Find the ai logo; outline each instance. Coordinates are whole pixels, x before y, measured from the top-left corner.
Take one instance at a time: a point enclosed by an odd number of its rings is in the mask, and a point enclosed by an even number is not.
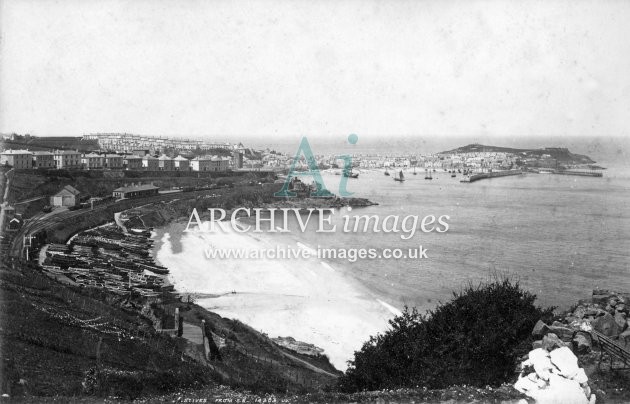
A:
[[[306,137],[303,137],[301,141],[295,157],[290,167],[288,175],[281,190],[275,193],[274,196],[279,197],[294,197],[298,194],[289,190],[289,186],[294,177],[305,176],[312,176],[316,185],[316,191],[311,193],[311,197],[329,197],[334,195],[326,188],[309,143]],[[343,197],[347,197],[353,194],[346,189],[348,176],[341,176],[339,187],[339,196]],[[352,168],[352,156],[348,155],[335,156],[344,161],[343,172],[350,172]],[[295,166],[303,153],[308,167],[308,171],[296,171]],[[355,133],[348,136],[348,143],[355,145],[358,141],[358,137]]]

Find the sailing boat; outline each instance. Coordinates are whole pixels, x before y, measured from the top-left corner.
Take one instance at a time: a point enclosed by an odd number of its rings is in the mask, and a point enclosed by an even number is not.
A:
[[[351,170],[353,169],[348,169],[350,170],[345,170],[343,171],[343,175],[344,177],[353,178],[358,178],[359,174],[360,173],[355,173]]]
[[[433,180],[432,175],[430,170],[427,170],[425,174],[425,180]]]
[[[404,175],[402,170],[400,170],[399,175],[398,177],[394,177],[394,180],[400,182],[404,182],[405,180]]]
[[[414,165],[413,174],[413,175],[417,175],[416,171],[416,167]]]
[[[390,173],[389,173],[387,168],[386,167],[384,174],[386,176],[390,176]]]

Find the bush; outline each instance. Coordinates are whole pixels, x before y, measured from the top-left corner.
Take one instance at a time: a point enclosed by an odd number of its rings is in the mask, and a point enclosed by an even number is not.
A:
[[[403,314],[390,321],[391,329],[384,333],[371,337],[355,355],[354,360],[349,362],[349,368],[339,381],[338,387],[343,391],[349,392],[390,388],[423,386],[434,389],[463,384],[478,386],[499,385],[511,379],[519,356],[527,351],[531,340],[531,331],[537,320],[551,317],[553,308],[542,309],[534,305],[535,295],[520,289],[518,282],[506,280],[497,281],[477,286],[469,285],[461,293],[453,293],[455,298],[423,316],[414,309],[405,308]]]

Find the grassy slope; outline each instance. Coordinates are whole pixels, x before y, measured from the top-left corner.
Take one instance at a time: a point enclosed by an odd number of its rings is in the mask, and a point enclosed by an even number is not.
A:
[[[164,305],[170,312],[179,307],[186,322],[200,325],[204,318],[209,330],[229,342],[221,351],[222,361],[205,362],[198,347],[186,347],[185,341],[155,335],[147,319],[139,315],[142,303],[104,295],[91,295],[53,281],[34,268],[19,263],[16,268],[0,270],[2,327],[0,337],[2,341],[3,379],[2,392],[11,391],[15,394],[54,395],[70,396],[83,394],[82,382],[86,372],[97,365],[96,352],[99,339],[103,338],[101,353],[103,367],[112,378],[121,378],[104,382],[96,394],[113,394],[131,397],[162,393],[184,387],[195,388],[208,384],[220,383],[259,392],[270,391],[307,392],[333,384],[338,373],[326,358],[295,355],[298,359],[290,358],[290,352],[274,344],[270,339],[240,322],[222,318],[195,305],[175,301]],[[149,215],[144,219],[152,225],[160,225],[188,211],[190,204],[223,204],[228,199],[238,204],[253,196],[260,198],[261,187],[247,187],[216,190],[220,198],[196,199],[193,195],[168,203],[161,203],[137,210],[139,215]],[[110,219],[113,212],[123,207],[115,204],[102,211],[86,211],[57,225],[62,227],[50,232],[64,240],[72,233]],[[101,326],[94,328],[80,323],[93,318]],[[197,363],[189,359],[182,361],[182,351],[202,361]],[[27,381],[26,387],[18,383],[21,378]],[[123,334],[111,334],[112,329]],[[264,190],[266,195],[274,190]]]
[[[81,384],[87,371],[98,366],[97,349],[101,337],[100,365],[107,377],[94,394],[133,397],[164,393],[185,387],[194,388],[224,384],[260,392],[304,392],[330,385],[335,380],[325,371],[337,373],[327,361],[315,359],[311,363],[324,369],[320,372],[315,372],[300,362],[288,359],[277,346],[264,336],[244,324],[220,317],[197,306],[174,302],[169,305],[180,307],[185,321],[200,325],[202,317],[214,333],[227,339],[229,345],[221,350],[222,361],[198,362],[191,359],[190,355],[200,358],[201,348],[188,345],[184,339],[162,336],[154,332],[148,320],[139,315],[140,303],[119,298],[107,297],[101,294],[90,296],[84,292],[59,284],[34,269],[23,267],[21,272],[4,268],[0,272],[2,327],[0,333],[2,344],[2,391],[12,395],[65,396],[85,395]],[[20,379],[26,380],[26,385],[20,385]]]

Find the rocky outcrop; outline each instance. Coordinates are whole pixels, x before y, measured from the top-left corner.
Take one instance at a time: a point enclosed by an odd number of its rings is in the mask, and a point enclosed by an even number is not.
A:
[[[526,360],[521,363],[519,378],[513,387],[519,391],[541,403],[556,403],[591,404],[595,403],[595,395],[591,391],[586,373],[578,365],[578,360],[569,347],[565,346],[549,350],[540,348],[530,351]]]
[[[295,340],[293,337],[280,337],[272,338],[272,341],[278,345],[284,347],[293,351],[297,353],[312,356],[317,356],[323,354],[324,350],[312,344]]]
[[[533,348],[555,348],[563,346],[558,342],[558,338],[567,346],[571,347],[578,353],[587,353],[592,349],[593,337],[590,332],[594,329],[601,333],[614,339],[625,339],[630,338],[630,333],[628,317],[628,309],[630,305],[630,294],[605,291],[601,290],[594,290],[591,299],[581,300],[578,305],[563,315],[562,321],[554,321],[550,326],[539,319],[532,331],[532,336],[537,340],[533,344]]]
[[[592,403],[596,400],[590,389],[587,375],[583,369],[579,367],[577,355],[589,354],[597,340],[591,332],[595,330],[615,340],[623,340],[630,339],[630,328],[628,328],[628,308],[630,304],[630,294],[619,293],[602,290],[594,290],[591,299],[582,300],[573,308],[562,315],[550,325],[540,320],[536,323],[531,333],[535,340],[532,344],[532,350],[521,364],[519,378],[515,385],[516,389],[541,403],[555,402],[562,403]]]

